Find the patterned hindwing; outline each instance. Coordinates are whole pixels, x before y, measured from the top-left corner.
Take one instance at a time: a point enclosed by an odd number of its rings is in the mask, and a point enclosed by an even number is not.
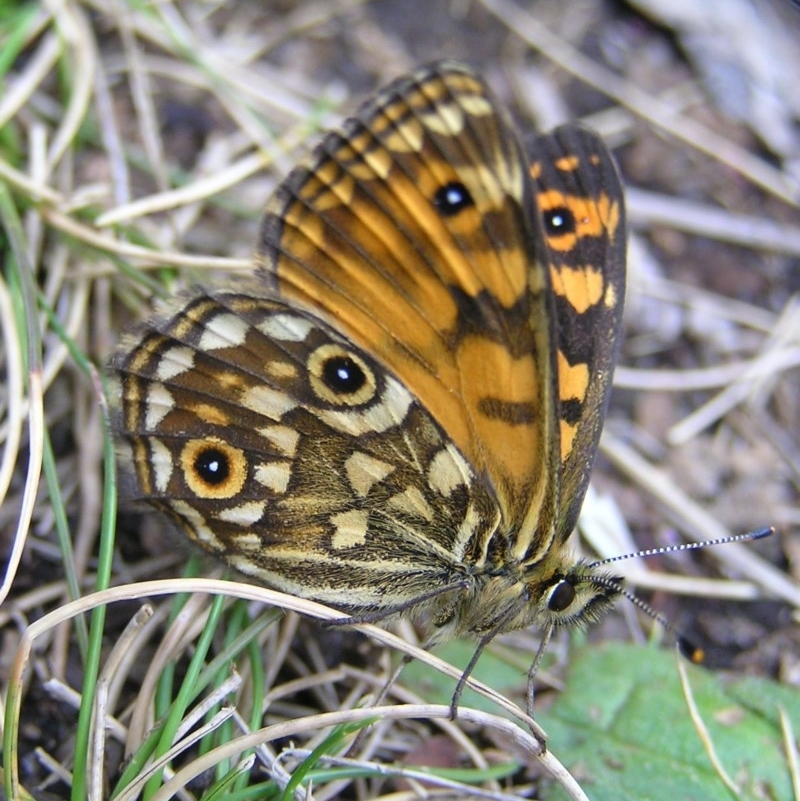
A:
[[[525,552],[539,518],[554,518],[553,455],[556,443],[548,293],[541,259],[527,162],[506,113],[479,78],[460,65],[443,62],[397,80],[362,107],[340,132],[330,133],[312,155],[289,175],[269,202],[260,240],[259,262],[273,292],[329,322],[408,387],[499,500],[505,530],[517,539],[511,561]],[[531,272],[539,275],[538,291],[531,291]]]
[[[558,536],[564,541],[573,530],[586,491],[603,424],[620,337],[620,328],[625,288],[625,216],[621,183],[614,163],[600,137],[579,126],[567,125],[537,139],[532,150],[536,156],[531,168],[548,256],[553,297],[554,333],[557,345],[557,383],[561,473],[558,524]]]
[[[493,499],[478,483],[470,467],[404,385],[363,352],[320,321],[277,300],[258,296],[264,286],[198,293],[182,300],[178,310],[150,320],[112,362],[120,388],[118,434],[128,444],[142,498],[172,516],[191,538],[239,570],[275,588],[351,611],[387,612],[420,599],[434,588],[446,588],[463,579],[464,563],[476,559],[471,549],[482,548],[497,525],[498,511]]]

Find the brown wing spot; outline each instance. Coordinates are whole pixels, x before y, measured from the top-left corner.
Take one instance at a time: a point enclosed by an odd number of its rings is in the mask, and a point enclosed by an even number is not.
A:
[[[487,396],[478,400],[478,410],[487,418],[499,421],[511,426],[532,424],[535,419],[534,410],[530,403],[512,402],[493,397]]]
[[[605,279],[601,269],[592,265],[587,265],[575,268],[567,266],[551,265],[551,279],[553,290],[557,295],[564,297],[579,314],[583,314],[590,308],[600,302],[603,298],[605,286]]]

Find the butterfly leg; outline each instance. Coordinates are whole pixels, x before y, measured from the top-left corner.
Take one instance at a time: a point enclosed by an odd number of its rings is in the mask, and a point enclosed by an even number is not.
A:
[[[467,681],[469,677],[472,673],[485,647],[489,644],[496,634],[495,630],[480,639],[476,648],[469,662],[463,671],[461,676],[458,681],[451,700],[450,711],[450,716],[451,720],[456,720],[459,702]]]
[[[544,629],[541,641],[534,660],[529,670],[527,680],[526,705],[526,712],[530,718],[534,718],[535,681],[542,659],[551,638],[553,631],[553,626],[549,625]]]

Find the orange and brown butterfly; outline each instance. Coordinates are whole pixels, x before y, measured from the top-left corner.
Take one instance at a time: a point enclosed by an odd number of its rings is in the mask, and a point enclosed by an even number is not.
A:
[[[406,612],[426,612],[438,636],[475,635],[483,644],[501,632],[538,623],[544,630],[593,620],[618,594],[612,580],[570,554],[567,544],[584,498],[604,418],[619,337],[625,278],[624,196],[614,164],[598,135],[574,125],[537,138],[526,157],[507,113],[480,78],[463,66],[445,61],[400,78],[372,97],[283,181],[267,204],[252,278],[180,297],[128,338],[112,362],[120,386],[119,434],[130,450],[141,497],[173,518],[193,540],[260,583],[372,620]]]

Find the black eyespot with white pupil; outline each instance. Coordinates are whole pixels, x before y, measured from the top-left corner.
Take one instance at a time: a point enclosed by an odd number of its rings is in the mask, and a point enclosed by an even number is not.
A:
[[[575,233],[576,229],[576,220],[571,210],[565,206],[550,209],[543,212],[543,220],[546,234],[549,236],[561,236]]]
[[[222,485],[230,477],[231,466],[227,455],[221,450],[213,446],[209,446],[194,455],[194,468],[196,476],[207,484],[213,486]]]
[[[248,459],[243,450],[219,438],[209,437],[187,440],[181,449],[180,458],[181,472],[187,487],[200,500],[234,498],[243,488],[248,478]]]
[[[547,604],[549,609],[554,612],[562,612],[569,608],[575,599],[576,593],[574,586],[568,580],[561,580],[553,589],[549,596]]]
[[[460,182],[451,182],[439,188],[434,195],[434,204],[441,215],[445,217],[453,216],[468,207],[474,205],[473,198],[464,184]]]
[[[326,360],[322,366],[322,376],[323,380],[330,390],[339,394],[353,394],[362,388],[366,382],[366,376],[362,368],[350,356],[335,356]]]
[[[307,365],[310,386],[316,397],[327,405],[335,407],[350,407],[362,405],[372,400],[378,391],[375,373],[361,356],[346,346],[330,342],[319,347],[310,354]]]

